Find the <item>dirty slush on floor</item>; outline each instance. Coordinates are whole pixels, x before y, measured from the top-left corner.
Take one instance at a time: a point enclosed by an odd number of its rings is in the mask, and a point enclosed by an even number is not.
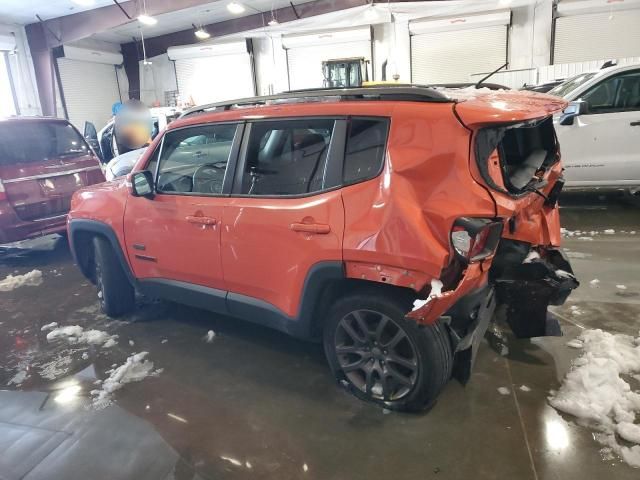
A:
[[[505,327],[493,329],[480,351],[472,378],[466,387],[450,381],[434,409],[421,415],[393,413],[361,402],[345,393],[333,380],[319,345],[304,343],[260,327],[183,306],[143,301],[134,314],[114,322],[100,313],[95,291],[74,266],[64,239],[48,238],[2,249],[0,253],[0,385],[0,473],[10,479],[181,479],[204,478],[324,479],[429,478],[499,478],[564,479],[637,478],[639,470],[632,468],[637,443],[638,379],[640,291],[637,208],[612,200],[589,197],[563,202],[564,245],[582,285],[564,306],[553,309],[560,319],[566,336],[516,340]],[[606,402],[617,402],[617,415],[602,414]],[[582,409],[582,401],[590,401],[594,411]],[[563,383],[574,361],[574,371]]]

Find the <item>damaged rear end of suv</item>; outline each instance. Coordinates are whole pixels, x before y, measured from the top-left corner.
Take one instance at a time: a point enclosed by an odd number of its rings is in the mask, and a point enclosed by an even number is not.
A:
[[[376,321],[368,309],[349,314],[339,313],[341,327],[329,329],[330,340],[325,333],[325,349],[336,376],[357,396],[376,401],[392,409],[419,410],[432,405],[443,386],[452,377],[464,383],[468,382],[479,346],[490,323],[497,317],[503,317],[518,338],[560,334],[559,324],[548,311],[549,305],[561,305],[578,283],[560,245],[559,195],[563,185],[560,151],[552,121],[552,114],[564,108],[564,101],[536,93],[462,89],[441,91],[450,101],[448,115],[434,105],[400,104],[395,108],[388,144],[388,161],[377,189],[368,192],[364,184],[344,189],[345,223],[344,257],[347,277],[407,288],[411,302],[403,304],[409,310],[402,320],[394,320],[398,334],[379,335],[394,317],[391,312]],[[406,336],[404,352],[392,352],[389,345],[402,345],[401,330]],[[379,232],[372,237],[370,224],[377,225]],[[374,208],[357,207],[361,203]],[[381,288],[379,303],[385,294]]]

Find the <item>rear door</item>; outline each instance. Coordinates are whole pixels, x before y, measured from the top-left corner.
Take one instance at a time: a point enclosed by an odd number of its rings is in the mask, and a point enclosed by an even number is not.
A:
[[[78,188],[103,181],[104,177],[98,161],[78,131],[66,121],[41,119],[19,119],[0,122],[0,180],[4,186],[8,200],[19,218],[24,221],[37,220],[66,214],[69,210],[71,196]]]
[[[238,314],[239,303],[267,303],[289,317],[296,317],[305,279],[311,268],[321,261],[341,261],[344,224],[344,212],[340,189],[336,188],[340,183],[346,121],[329,118],[308,118],[304,119],[257,121],[248,125],[231,198],[224,208],[222,238],[222,265],[225,281],[229,292],[228,305],[231,312]]]
[[[588,113],[577,117],[571,125],[556,125],[566,170],[566,176],[570,186],[640,184],[640,70],[631,70],[602,80],[579,97],[588,104]]]
[[[223,206],[227,203],[232,177],[229,168],[234,164],[242,134],[243,125],[236,123],[223,123],[185,127],[167,132],[147,163],[147,169],[155,171],[156,194],[152,199],[141,197],[128,197],[124,221],[126,249],[136,277],[144,281],[153,279],[162,281],[181,282],[184,287],[199,285],[224,292],[225,288],[220,261],[220,237]]]

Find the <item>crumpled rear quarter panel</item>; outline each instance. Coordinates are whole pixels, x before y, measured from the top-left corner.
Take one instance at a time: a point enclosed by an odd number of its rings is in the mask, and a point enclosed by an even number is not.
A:
[[[344,188],[342,193],[345,207],[345,234],[343,248],[344,262],[359,262],[404,268],[412,271],[419,282],[414,288],[418,292],[431,278],[439,278],[442,270],[449,262],[450,251],[449,236],[454,220],[461,216],[493,217],[496,210],[487,190],[472,178],[469,168],[470,131],[463,127],[453,114],[453,104],[423,103],[400,103],[394,108],[390,130],[386,161],[381,175],[372,180]]]

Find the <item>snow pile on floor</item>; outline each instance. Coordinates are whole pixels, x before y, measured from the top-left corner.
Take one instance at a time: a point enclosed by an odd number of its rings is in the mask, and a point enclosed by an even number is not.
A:
[[[52,341],[62,339],[66,339],[69,343],[80,344],[101,345],[107,348],[111,347],[117,344],[117,335],[110,335],[104,331],[96,330],[85,330],[81,327],[77,325],[69,326],[55,328],[46,335],[47,341]]]
[[[122,388],[125,384],[140,381],[149,376],[154,376],[159,374],[161,370],[153,371],[154,363],[144,358],[149,354],[144,351],[132,355],[128,357],[124,364],[105,372],[110,374],[108,378],[103,381],[99,390],[93,390],[89,393],[93,396],[93,406],[97,408],[103,408],[107,406],[111,403],[111,397],[114,392]]]
[[[640,391],[634,391],[626,380],[640,372],[640,336],[636,338],[628,335],[612,334],[598,330],[586,330],[575,340],[571,342],[573,347],[581,347],[584,353],[574,361],[571,371],[566,376],[560,389],[548,398],[550,405],[560,411],[576,416],[580,424],[594,429],[598,432],[593,437],[602,445],[604,454],[616,454],[633,467],[640,468],[640,424],[636,423],[636,416],[640,411]]]
[[[418,299],[414,301],[413,308],[412,312],[421,308],[428,303],[434,298],[442,297],[442,291],[443,283],[438,279],[431,279],[431,290],[429,295],[427,299],[425,300]]]
[[[0,281],[0,292],[7,292],[23,286],[39,286],[42,282],[42,272],[39,270],[33,270],[23,275],[17,275],[15,276],[10,274],[4,279]]]

